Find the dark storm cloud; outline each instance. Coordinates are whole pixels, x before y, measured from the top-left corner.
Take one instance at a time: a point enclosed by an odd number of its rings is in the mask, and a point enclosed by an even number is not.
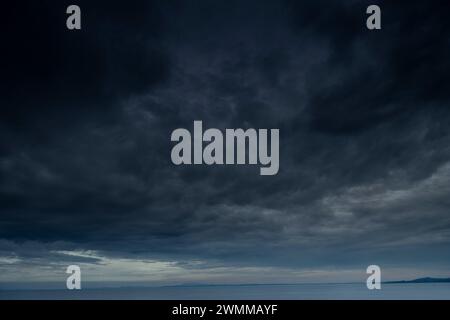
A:
[[[117,100],[147,90],[162,81],[166,77],[168,65],[161,44],[158,39],[159,29],[158,15],[152,8],[151,2],[143,1],[135,1],[125,7],[118,1],[82,1],[78,3],[84,10],[82,31],[70,32],[65,28],[66,8],[72,2],[64,1],[44,1],[39,3],[31,2],[12,4],[5,7],[5,19],[2,19],[3,41],[4,49],[1,56],[5,66],[2,69],[2,124],[14,128],[23,133],[24,129],[34,129],[33,134],[40,134],[54,129],[58,132],[75,121],[93,117],[96,121],[104,121],[113,117]]]
[[[239,2],[135,2],[81,3],[84,27],[79,33],[65,30],[65,4],[17,5],[9,9],[4,59],[7,63],[2,82],[0,165],[0,238],[4,239],[2,250],[20,255],[27,247],[15,243],[47,243],[50,261],[61,250],[99,250],[118,257],[149,257],[163,259],[200,259],[238,264],[308,266],[357,264],[375,260],[396,263],[426,259],[446,263],[441,253],[448,251],[450,221],[448,217],[449,165],[449,74],[448,6],[443,2],[382,2],[383,30],[370,32],[365,28],[366,2]],[[262,178],[254,167],[176,167],[170,163],[170,132],[179,127],[192,128],[192,120],[203,120],[205,127],[232,128],[280,128],[280,172],[275,176]],[[29,24],[21,23],[17,16],[25,16]]]
[[[449,52],[449,43],[447,38],[441,35],[448,33],[450,28],[444,17],[448,12],[448,4],[443,1],[433,1],[425,3],[415,3],[384,1],[378,2],[383,9],[383,27],[389,32],[388,37],[382,32],[368,33],[361,25],[366,17],[354,13],[364,11],[371,1],[358,1],[346,5],[331,3],[326,6],[328,10],[323,10],[320,2],[312,2],[305,6],[299,2],[294,1],[292,5],[296,14],[293,21],[301,35],[306,29],[316,41],[325,40],[331,48],[331,55],[329,60],[319,67],[324,69],[314,74],[309,89],[311,93],[311,125],[315,128],[336,133],[349,133],[360,130],[366,130],[384,121],[402,120],[425,109],[428,113],[435,108],[448,108],[445,104],[450,99],[446,84],[450,82],[448,71],[449,65],[445,58]],[[327,90],[314,84],[322,80],[327,82]],[[338,113],[346,116],[336,117]],[[328,74],[327,80],[322,74]]]

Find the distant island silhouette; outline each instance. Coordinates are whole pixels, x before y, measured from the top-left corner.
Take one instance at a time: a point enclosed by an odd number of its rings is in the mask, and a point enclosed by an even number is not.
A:
[[[450,278],[439,278],[426,277],[422,278],[419,278],[412,280],[391,281],[387,281],[383,283],[390,284],[411,283],[450,283]]]

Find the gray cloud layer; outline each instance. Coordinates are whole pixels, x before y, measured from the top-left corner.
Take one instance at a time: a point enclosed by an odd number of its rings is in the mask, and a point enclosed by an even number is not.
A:
[[[4,61],[9,61],[2,82],[0,132],[0,256],[27,259],[29,242],[40,246],[34,254],[44,261],[64,261],[62,250],[93,250],[118,259],[155,259],[165,261],[204,261],[235,266],[310,268],[332,267],[350,268],[372,262],[396,266],[448,266],[450,235],[449,199],[450,180],[449,42],[448,3],[439,0],[419,3],[379,1],[383,14],[383,30],[370,33],[365,27],[365,0],[342,3],[285,1],[249,2],[234,1],[164,2],[135,1],[129,6],[114,3],[81,3],[84,29],[77,34],[64,30],[64,4],[12,4],[4,23],[12,32],[7,35]],[[170,132],[179,127],[191,128],[194,120],[202,120],[206,127],[229,128],[280,128],[280,172],[274,177],[259,176],[257,167],[173,166],[170,161]],[[37,28],[26,27],[15,15],[28,17]]]

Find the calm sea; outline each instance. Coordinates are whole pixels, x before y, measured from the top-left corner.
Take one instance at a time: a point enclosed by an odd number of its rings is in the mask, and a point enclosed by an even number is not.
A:
[[[280,299],[294,300],[299,299],[420,299],[441,299],[450,300],[450,283],[426,283],[424,284],[383,284],[381,290],[368,290],[364,284],[312,284],[290,285],[250,285],[228,286],[183,286],[144,288],[123,288],[68,290],[0,290],[0,299],[35,299],[39,300],[54,299],[148,299],[188,300],[257,299],[275,300]]]

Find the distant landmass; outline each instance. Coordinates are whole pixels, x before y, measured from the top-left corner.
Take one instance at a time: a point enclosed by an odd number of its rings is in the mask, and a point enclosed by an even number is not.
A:
[[[420,278],[412,280],[391,281],[387,281],[383,283],[386,283],[398,284],[401,283],[450,283],[450,278],[441,278],[423,277],[425,278]]]

